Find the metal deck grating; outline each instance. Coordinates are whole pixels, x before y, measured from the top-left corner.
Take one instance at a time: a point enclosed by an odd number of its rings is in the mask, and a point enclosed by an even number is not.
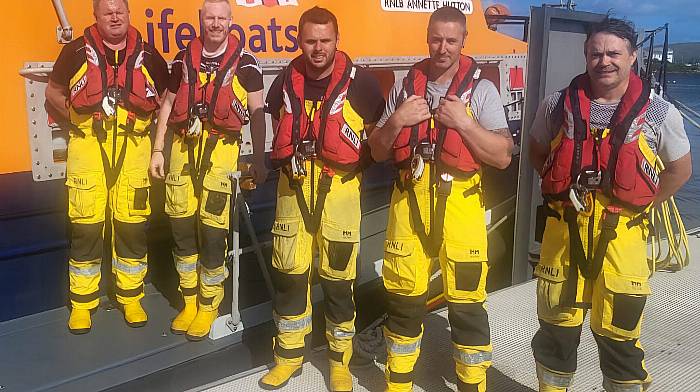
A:
[[[651,281],[653,293],[647,303],[641,341],[646,351],[646,364],[653,378],[651,391],[696,391],[700,382],[700,372],[697,367],[700,362],[700,340],[697,336],[700,324],[700,267],[696,257],[685,270],[677,273],[657,272]],[[492,293],[488,302],[494,352],[493,366],[489,371],[488,392],[521,392],[537,390],[537,383],[529,341],[538,327],[536,315],[535,281],[530,282]],[[446,310],[427,315],[421,355],[416,366],[415,391],[455,391],[454,366],[451,357],[450,336]],[[578,369],[571,392],[602,391],[602,377],[598,364],[597,348],[586,321],[578,353]],[[318,391],[327,390],[328,367],[325,350],[316,350],[308,356],[301,376],[291,380],[281,391]],[[249,372],[202,387],[197,390],[213,392],[260,391],[257,382],[266,369],[260,368]],[[366,368],[353,369],[355,391],[384,391],[383,358]],[[700,237],[695,235],[690,237],[691,254],[696,255],[700,250]]]

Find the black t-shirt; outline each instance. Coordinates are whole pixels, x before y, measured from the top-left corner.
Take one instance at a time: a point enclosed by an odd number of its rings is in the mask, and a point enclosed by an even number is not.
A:
[[[385,101],[378,81],[374,75],[367,70],[356,66],[356,70],[355,77],[350,84],[348,91],[347,98],[353,108],[362,118],[365,124],[369,124],[376,123],[382,115],[385,105]],[[280,111],[284,107],[283,96],[284,71],[274,79],[266,98],[266,109],[275,119],[279,119]],[[304,88],[305,100],[314,101],[320,101],[324,95],[331,79],[330,75],[322,79],[316,80],[306,78]]]
[[[244,50],[235,73],[242,87],[248,92],[255,92],[263,89],[263,81],[261,68],[256,58],[251,54]],[[172,66],[171,76],[168,88],[170,92],[176,93],[179,87],[181,82],[184,63],[185,50],[181,50],[176,56]],[[223,52],[221,55],[213,58],[201,56],[201,68],[205,73],[208,69],[211,73],[215,71],[219,68],[220,63],[224,56]]]
[[[85,42],[82,36],[63,47],[54,65],[50,78],[52,81],[61,86],[68,86],[72,77],[79,71],[81,67],[87,60],[85,49]],[[167,63],[156,49],[144,42],[143,45],[144,55],[143,64],[152,78],[159,95],[167,88],[169,78],[169,73]],[[118,65],[122,64],[126,56],[126,49],[119,50],[115,57],[115,51],[105,46],[105,57],[109,65]]]

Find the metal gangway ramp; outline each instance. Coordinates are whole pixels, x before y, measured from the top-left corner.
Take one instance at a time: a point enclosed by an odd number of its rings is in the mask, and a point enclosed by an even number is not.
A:
[[[646,304],[641,341],[646,352],[646,365],[653,378],[651,391],[698,391],[700,376],[697,367],[700,362],[700,340],[697,335],[700,327],[700,265],[691,260],[690,266],[679,272],[656,272],[651,279],[652,294]],[[487,391],[492,392],[521,392],[538,390],[533,359],[529,342],[539,326],[536,314],[536,280],[531,281],[491,293],[487,299],[493,346],[493,366],[489,370]],[[446,309],[427,314],[420,356],[415,369],[415,391],[456,391],[449,326]],[[571,392],[602,391],[602,375],[598,365],[598,353],[587,320],[584,326],[578,353],[578,369]],[[325,348],[308,352],[301,376],[293,379],[279,391],[327,391],[328,366]],[[267,370],[266,366],[195,389],[194,391],[221,392],[259,391],[258,380]],[[384,357],[380,357],[365,368],[351,368],[354,380],[354,391],[384,391]],[[689,235],[690,254],[700,253],[700,233]]]

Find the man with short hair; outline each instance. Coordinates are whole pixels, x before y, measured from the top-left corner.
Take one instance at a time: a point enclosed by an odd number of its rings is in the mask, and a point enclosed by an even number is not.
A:
[[[147,322],[147,315],[139,302],[143,295],[143,281],[147,268],[146,220],[150,216],[148,166],[150,147],[149,130],[158,107],[159,94],[164,90],[168,77],[167,64],[155,48],[144,42],[137,30],[130,25],[128,4],[126,0],[93,0],[93,10],[96,22],[85,30],[85,34],[64,47],[55,64],[46,89],[47,108],[53,117],[71,131],[68,150],[66,181],[69,198],[69,214],[72,232],[69,266],[71,313],[68,323],[69,330],[75,334],[87,333],[91,327],[91,314],[99,304],[99,287],[107,204],[112,212],[109,222],[112,226],[112,271],[116,276],[116,299],[123,308],[125,320],[130,327],[141,327]]]
[[[604,390],[609,391],[644,391],[652,381],[644,365],[644,353],[639,342],[642,312],[650,291],[648,278],[652,272],[646,258],[648,227],[646,212],[652,205],[661,203],[677,191],[692,175],[689,145],[679,110],[654,93],[648,84],[631,71],[637,57],[635,28],[623,20],[607,18],[591,27],[584,45],[586,72],[573,79],[568,87],[547,97],[540,106],[530,134],[530,160],[542,178],[543,208],[546,223],[539,262],[534,271],[538,279],[537,299],[540,327],[532,341],[540,392],[564,392],[571,386],[577,363],[577,350],[585,314],[590,310],[590,326],[598,347]],[[659,171],[659,160],[663,162],[665,170]]]
[[[273,235],[272,278],[275,289],[273,309],[277,335],[274,341],[275,367],[260,380],[261,388],[276,389],[285,385],[291,377],[301,371],[305,336],[311,332],[311,317],[310,282],[313,251],[318,251],[320,283],[324,293],[326,316],[326,336],[329,343],[330,387],[332,391],[352,391],[352,379],[348,366],[352,353],[352,340],[355,333],[355,310],[353,292],[360,237],[360,174],[365,162],[360,158],[369,155],[362,140],[363,133],[380,118],[384,102],[377,79],[370,73],[353,65],[349,57],[337,49],[339,38],[337,20],[331,12],[323,8],[315,7],[304,12],[299,21],[299,44],[302,52],[274,81],[266,98],[276,131],[271,157],[275,166],[282,168],[277,191],[276,216],[272,231]]]
[[[369,139],[373,156],[378,162],[392,158],[400,170],[392,196],[386,234],[383,275],[387,296],[387,320],[384,327],[388,355],[386,369],[387,391],[411,391],[413,384],[413,370],[420,351],[429,280],[434,257],[439,259],[452,334],[453,352],[460,391],[486,391],[486,369],[491,365],[491,340],[486,309],[487,241],[481,185],[481,166],[485,164],[502,169],[510,164],[513,144],[498,91],[490,81],[478,79],[478,66],[472,58],[461,54],[467,34],[465,15],[454,7],[442,7],[431,15],[427,30],[427,41],[430,57],[414,65],[404,79],[397,82],[390,94],[384,114]]]
[[[263,183],[266,176],[264,157],[265,127],[263,107],[263,86],[261,69],[255,57],[243,49],[244,44],[229,33],[231,24],[231,7],[228,0],[204,0],[200,11],[203,35],[191,41],[186,49],[177,54],[173,67],[171,81],[160,112],[150,169],[151,176],[166,180],[166,212],[169,216],[174,240],[173,256],[180,279],[179,290],[182,294],[185,306],[172,322],[171,331],[176,334],[186,334],[187,340],[198,341],[206,337],[218,315],[218,308],[224,296],[223,283],[228,274],[225,264],[231,195],[235,190],[229,177],[237,168],[242,127],[250,121],[254,155],[254,174],[256,182]],[[164,168],[165,132],[169,126],[174,132],[167,177]]]

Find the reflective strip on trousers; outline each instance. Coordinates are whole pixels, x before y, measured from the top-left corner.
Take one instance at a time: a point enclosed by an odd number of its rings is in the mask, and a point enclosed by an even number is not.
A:
[[[310,314],[300,319],[295,320],[281,319],[278,315],[274,314],[275,323],[279,332],[291,332],[300,331],[312,325],[312,318]]]
[[[603,387],[606,392],[642,392],[644,387],[640,384],[622,383],[617,383],[605,377],[604,376],[603,383]]]
[[[332,336],[337,339],[350,339],[354,337],[355,335],[355,331],[354,329],[350,331],[346,331],[339,328],[333,328],[331,331]]]
[[[96,276],[100,274],[101,268],[100,264],[94,264],[89,267],[85,268],[78,267],[74,265],[69,265],[69,272],[74,275],[90,277]]]
[[[573,379],[573,374],[564,374],[556,373],[552,372],[538,364],[537,366],[537,370],[539,381],[547,385],[558,388],[568,388],[571,386]]]
[[[474,353],[468,353],[460,350],[453,346],[453,359],[463,364],[468,365],[475,365],[480,364],[484,362],[492,360],[492,353],[483,351],[478,352]]]
[[[422,338],[412,343],[397,343],[388,338],[387,337],[386,342],[387,348],[390,353],[399,354],[412,354],[416,352],[420,347],[421,342]]]
[[[147,264],[139,261],[137,265],[130,265],[123,262],[117,259],[112,259],[112,266],[116,269],[127,274],[139,274],[145,271],[147,267]]]
[[[213,285],[217,285],[221,283],[225,280],[226,276],[225,277],[225,272],[222,271],[221,273],[211,276],[207,274],[204,272],[200,273],[200,280],[203,284],[213,286]]]
[[[196,271],[198,262],[197,261],[189,263],[187,263],[179,261],[175,261],[175,266],[177,271],[181,273],[187,273],[194,272]]]

